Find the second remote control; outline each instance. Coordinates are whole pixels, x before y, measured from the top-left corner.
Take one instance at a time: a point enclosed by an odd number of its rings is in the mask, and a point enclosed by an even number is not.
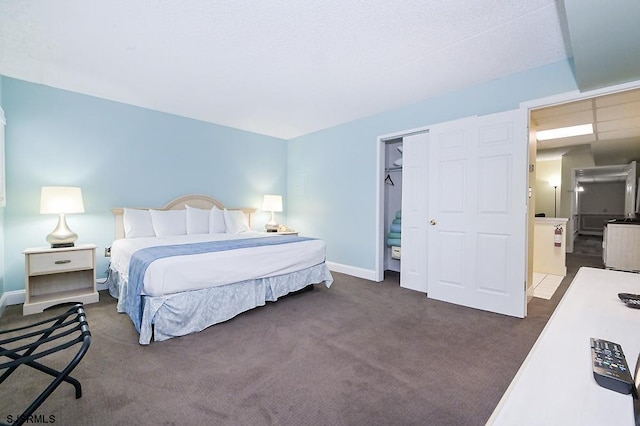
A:
[[[601,339],[591,338],[591,345],[593,374],[596,381],[600,386],[624,394],[630,394],[634,386],[634,382],[628,367],[622,348],[619,344]]]

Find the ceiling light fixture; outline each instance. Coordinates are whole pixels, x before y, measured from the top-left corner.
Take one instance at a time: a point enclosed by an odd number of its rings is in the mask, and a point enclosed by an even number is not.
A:
[[[560,128],[552,129],[541,131],[536,132],[536,137],[538,141],[570,137],[591,134],[593,134],[593,126],[590,122],[589,124],[580,125]]]

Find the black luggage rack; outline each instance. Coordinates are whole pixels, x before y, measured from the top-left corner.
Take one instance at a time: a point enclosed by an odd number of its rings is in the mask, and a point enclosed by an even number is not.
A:
[[[25,411],[13,421],[12,425],[23,425],[36,410],[63,381],[69,383],[74,386],[76,400],[82,397],[82,388],[80,382],[69,375],[85,355],[91,343],[91,336],[84,309],[82,304],[77,304],[62,314],[30,325],[7,330],[0,330],[0,349],[0,386],[20,365],[26,365],[55,378]],[[72,347],[80,344],[77,353],[61,372],[40,363],[36,360]],[[10,361],[3,362],[6,358]]]

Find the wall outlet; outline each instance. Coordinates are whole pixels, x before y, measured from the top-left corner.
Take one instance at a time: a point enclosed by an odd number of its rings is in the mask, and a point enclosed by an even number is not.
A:
[[[104,257],[110,257],[111,255],[111,247],[106,247],[104,251]]]

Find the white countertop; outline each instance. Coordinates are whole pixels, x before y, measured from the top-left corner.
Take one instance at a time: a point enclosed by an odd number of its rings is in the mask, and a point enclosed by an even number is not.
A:
[[[640,309],[627,308],[617,297],[618,292],[640,293],[640,274],[589,268],[581,268],[489,420],[487,424],[502,425],[581,425],[634,425],[632,397],[600,387],[594,380],[591,364],[590,338],[594,337],[619,343],[623,348],[631,373],[635,370],[637,357],[640,352]]]

